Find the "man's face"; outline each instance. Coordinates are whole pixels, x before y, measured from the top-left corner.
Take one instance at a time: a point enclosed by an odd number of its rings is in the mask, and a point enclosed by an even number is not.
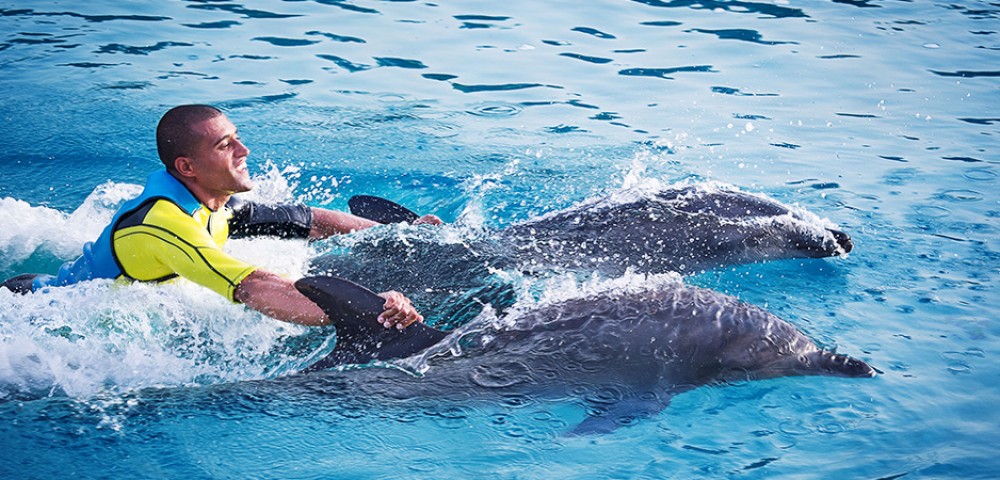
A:
[[[251,190],[254,186],[247,169],[246,159],[250,152],[239,139],[236,128],[225,115],[219,115],[192,126],[193,130],[198,133],[201,139],[192,152],[190,156],[195,173],[195,181],[205,190],[218,194],[228,195]]]

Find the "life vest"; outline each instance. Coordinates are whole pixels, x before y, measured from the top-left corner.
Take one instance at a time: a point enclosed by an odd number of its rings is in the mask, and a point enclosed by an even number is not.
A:
[[[149,175],[143,191],[139,196],[125,203],[114,215],[111,222],[103,231],[96,241],[86,243],[83,248],[83,255],[74,261],[67,262],[61,266],[56,276],[41,275],[33,280],[32,291],[45,286],[65,286],[88,280],[103,278],[115,279],[123,275],[123,270],[114,252],[113,237],[122,218],[141,208],[149,202],[164,198],[175,204],[188,215],[192,215],[203,206],[184,185],[164,169]]]

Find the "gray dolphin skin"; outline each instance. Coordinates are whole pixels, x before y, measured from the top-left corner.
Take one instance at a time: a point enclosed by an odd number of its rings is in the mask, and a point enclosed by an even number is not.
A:
[[[651,192],[640,192],[631,199],[619,200],[604,198],[510,227],[503,232],[504,243],[513,244],[521,261],[572,268],[595,269],[610,275],[619,275],[627,269],[648,273],[666,272],[693,273],[722,266],[792,258],[818,258],[844,255],[854,249],[850,237],[842,231],[819,226],[786,206],[765,197],[714,186],[694,185]]]
[[[419,375],[395,368],[363,368],[323,372],[324,379],[363,397],[404,399],[423,398],[459,401],[495,401],[513,395],[579,401],[587,407],[588,415],[570,434],[604,433],[660,412],[676,394],[705,385],[797,375],[822,375],[846,377],[873,377],[876,371],[863,361],[820,348],[790,324],[760,308],[715,291],[683,285],[678,279],[660,275],[639,287],[632,285],[558,301],[514,308],[494,325],[480,319],[457,330],[442,340],[440,334],[425,338],[423,345],[412,345],[413,334],[399,333],[400,343],[410,350],[397,350],[396,356],[405,357],[424,349],[421,359],[428,367]],[[299,289],[331,315],[343,318],[343,306],[366,303],[353,289],[347,296],[322,276],[300,279]],[[352,317],[355,322],[375,322],[379,303],[376,296],[373,311]],[[339,344],[324,369],[344,362],[341,357]],[[394,339],[383,336],[378,345],[396,349]]]

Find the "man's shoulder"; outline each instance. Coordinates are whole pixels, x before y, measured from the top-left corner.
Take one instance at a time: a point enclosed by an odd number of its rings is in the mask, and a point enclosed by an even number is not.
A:
[[[169,229],[175,226],[185,227],[199,224],[199,217],[205,213],[205,208],[199,208],[191,215],[183,208],[170,199],[162,198],[152,198],[143,204],[127,217],[123,217],[123,222],[119,225],[119,229],[135,225],[145,225],[156,226]]]

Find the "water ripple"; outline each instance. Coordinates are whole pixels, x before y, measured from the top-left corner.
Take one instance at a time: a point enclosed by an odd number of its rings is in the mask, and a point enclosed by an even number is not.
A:
[[[313,0],[317,3],[340,8],[344,10],[358,13],[375,14],[377,15],[381,13],[377,10],[369,8],[354,5],[345,0]]]
[[[511,17],[501,16],[475,15],[455,15],[454,18],[463,22],[459,29],[478,29],[501,28],[511,28],[503,26],[497,25],[494,22],[503,22],[509,20]]]
[[[166,49],[172,47],[190,47],[195,45],[190,43],[167,41],[163,41],[151,46],[131,46],[122,44],[114,43],[102,46],[94,53],[103,54],[114,54],[121,53],[131,55],[149,55],[150,53]]]
[[[115,66],[130,65],[129,63],[106,63],[84,62],[77,62],[75,63],[57,64],[57,66],[69,66],[79,68],[88,68],[93,69],[113,67]]]
[[[189,8],[205,10],[216,10],[229,12],[234,14],[241,15],[245,18],[266,19],[275,19],[301,17],[303,15],[293,14],[281,14],[260,10],[250,9],[240,5],[228,4],[204,3],[202,4],[188,5]]]
[[[679,26],[683,23],[674,21],[650,21],[646,22],[641,22],[640,25],[648,26],[667,27]]]
[[[941,218],[946,217],[951,214],[950,210],[941,206],[931,205],[919,205],[913,208],[917,214],[921,216],[928,217]]]
[[[524,109],[516,105],[501,103],[491,102],[477,105],[467,112],[473,115],[488,117],[512,117],[520,114]]]
[[[741,91],[740,89],[730,87],[718,86],[714,86],[710,88],[712,92],[728,95],[739,96],[764,97],[776,97],[780,94],[770,93],[753,93]]]
[[[358,64],[334,55],[318,54],[317,57],[334,63],[338,66],[352,73],[371,69],[373,66],[362,64]]]
[[[882,118],[876,115],[870,114],[858,114],[854,113],[836,112],[835,115],[844,117],[869,119]]]
[[[131,82],[125,81],[117,82],[110,84],[100,85],[99,88],[105,90],[142,90],[153,86],[152,82],[138,81]]]
[[[493,84],[479,84],[469,85],[457,83],[452,83],[453,88],[464,93],[473,93],[491,91],[508,91],[519,90],[542,87],[561,88],[553,86],[534,83]]]
[[[588,27],[576,27],[571,29],[572,31],[584,33],[598,38],[605,39],[617,39],[614,35],[592,28]]]
[[[988,77],[1000,77],[1000,71],[977,71],[961,70],[950,72],[931,70],[929,71],[935,74],[944,77],[958,77],[965,78]]]
[[[357,37],[347,36],[334,34],[332,33],[316,31],[310,31],[305,33],[306,35],[315,36],[322,36],[331,40],[344,43],[358,43],[362,44],[367,43],[365,40]]]
[[[798,42],[790,41],[767,41],[763,40],[761,34],[755,30],[745,29],[725,29],[717,30],[695,29],[684,30],[688,33],[693,32],[716,35],[719,39],[726,40],[736,40],[765,45],[798,44]]]
[[[978,168],[967,171],[963,175],[965,178],[976,181],[989,181],[994,180],[999,176],[996,172],[987,168]]]
[[[428,67],[420,61],[408,59],[387,57],[374,57],[379,67],[394,67],[408,69],[426,69]]]
[[[882,6],[877,4],[872,4],[870,0],[834,0],[838,3],[842,4],[851,5],[860,8],[882,8]]]
[[[183,26],[196,29],[225,29],[240,25],[242,23],[237,21],[231,20],[225,20],[227,21],[205,22],[198,24],[182,24]]]
[[[249,107],[262,104],[270,104],[294,98],[299,94],[296,93],[287,93],[283,94],[271,95],[242,99],[239,99],[222,102],[218,104],[222,109],[230,110]]]
[[[293,47],[313,45],[317,44],[320,42],[311,40],[279,37],[256,37],[251,40],[264,42],[281,47]]]
[[[475,384],[485,388],[503,388],[532,381],[529,368],[522,363],[514,361],[493,365],[480,365],[475,368],[471,375],[471,379]]]
[[[580,60],[590,63],[599,64],[604,64],[609,63],[613,61],[613,59],[600,57],[588,56],[580,54],[566,52],[559,55]]]
[[[184,77],[199,77],[205,80],[217,80],[221,77],[205,74],[205,73],[190,71],[169,71],[155,78],[160,80],[164,80],[177,78]]]
[[[422,77],[432,80],[439,81],[446,81],[458,78],[458,76],[449,74],[423,74]]]
[[[655,7],[678,8],[690,8],[695,10],[722,11],[744,14],[759,14],[766,15],[776,18],[809,18],[806,14],[800,9],[765,3],[739,2],[733,2],[722,0],[693,1],[689,0],[632,0],[635,2]]]
[[[0,9],[0,16],[67,16],[76,18],[80,18],[92,23],[99,23],[111,21],[160,21],[171,20],[171,17],[157,16],[135,15],[88,15],[71,12],[37,12],[31,9],[24,9],[12,10]]]
[[[949,156],[947,157],[942,157],[942,159],[950,161],[958,161],[968,163],[981,163],[984,161],[979,159],[971,157],[959,156]]]
[[[1000,118],[958,118],[958,120],[963,122],[980,125],[989,125],[1000,124]]]
[[[863,58],[859,55],[845,54],[836,54],[834,55],[829,55],[819,56],[816,58],[823,59],[846,59]]]
[[[560,124],[560,125],[550,127],[546,127],[545,130],[550,133],[560,134],[567,133],[585,133],[590,131],[581,128],[577,126],[571,125]]]
[[[719,73],[710,65],[702,65],[700,66],[688,66],[669,68],[632,68],[621,70],[617,74],[624,76],[653,77],[673,80],[670,75],[677,73],[698,72]]]
[[[955,189],[953,190],[946,190],[938,194],[936,197],[943,200],[959,203],[982,201],[984,197],[982,193],[976,191],[963,189]]]

